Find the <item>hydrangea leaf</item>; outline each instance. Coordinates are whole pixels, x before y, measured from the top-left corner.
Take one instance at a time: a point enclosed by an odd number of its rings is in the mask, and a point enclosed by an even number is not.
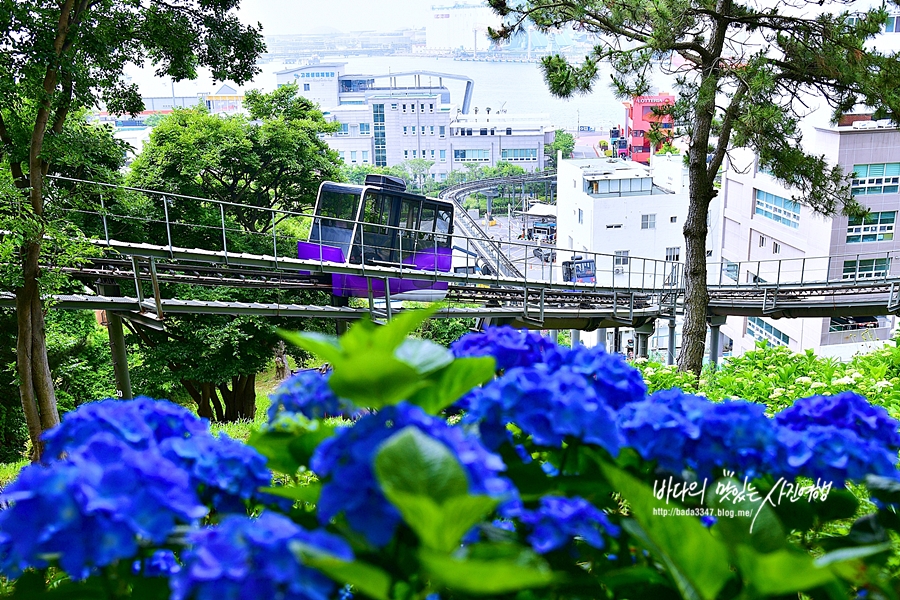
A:
[[[453,356],[451,352],[442,346],[431,341],[413,338],[408,338],[397,347],[394,356],[402,362],[412,367],[421,375],[432,373],[449,365],[453,362]]]
[[[441,304],[433,304],[425,308],[413,310],[403,311],[396,315],[386,324],[375,329],[374,336],[376,342],[379,346],[393,349],[397,348],[407,339],[408,335],[414,331],[435,312],[441,308]]]
[[[890,477],[874,475],[868,475],[865,480],[866,486],[872,496],[886,503],[900,503],[900,480]]]
[[[834,584],[836,580],[830,569],[817,567],[810,555],[802,552],[785,549],[766,554],[759,553],[747,546],[737,546],[736,551],[737,561],[744,579],[759,596],[765,597],[791,594],[829,584]]]
[[[315,450],[321,442],[335,434],[336,426],[327,424],[320,422],[315,422],[299,435],[295,435],[293,440],[288,444],[288,450],[295,461],[304,466],[308,466]]]
[[[300,486],[273,486],[260,488],[260,491],[266,493],[293,500],[310,503],[314,503],[318,500],[321,490],[321,484],[317,482],[312,482],[308,484]]]
[[[343,355],[343,351],[338,337],[316,332],[292,332],[279,329],[277,331],[280,336],[290,343],[303,349],[333,364],[341,360]]]
[[[296,460],[290,450],[290,445],[296,437],[294,433],[266,430],[256,430],[251,433],[247,443],[254,448],[267,459],[267,466],[274,471],[291,475],[295,474],[302,465]]]
[[[718,540],[696,518],[667,518],[653,515],[653,509],[671,509],[676,506],[656,499],[651,488],[625,472],[599,459],[600,466],[612,486],[629,502],[635,521],[624,520],[622,525],[630,533],[642,541],[654,555],[663,562],[683,597],[689,599],[712,600],[733,575],[727,558],[728,554],[727,548]]]
[[[729,543],[735,545],[741,543],[749,545],[759,552],[770,552],[784,548],[787,542],[782,524],[772,506],[766,502],[765,492],[759,493],[759,497],[754,501],[747,497],[741,499],[732,497],[722,497],[716,494],[717,489],[734,489],[742,490],[742,482],[732,478],[723,478],[716,481],[709,491],[709,507],[735,512],[733,517],[719,519],[716,525],[717,529]]]
[[[427,413],[436,414],[441,410],[452,404],[473,388],[492,379],[496,369],[496,361],[491,357],[473,357],[471,358],[459,358],[430,376],[431,385],[424,387],[411,396],[408,401],[423,408]]]
[[[493,545],[478,544],[478,557],[466,556],[456,557],[424,548],[419,549],[418,557],[433,581],[451,589],[473,595],[483,595],[502,594],[526,589],[541,588],[558,581],[562,578],[553,572],[545,561],[532,551],[514,547],[515,554],[510,555],[510,547],[497,546],[495,553]]]
[[[395,358],[393,354],[380,348],[374,348],[366,353],[350,355],[333,364],[335,370],[329,381],[330,388],[340,397],[348,399],[358,406],[380,408],[408,397],[427,384],[413,367]]]
[[[461,495],[452,497],[439,504],[427,496],[400,492],[389,487],[383,487],[384,494],[401,513],[405,522],[412,528],[424,545],[435,550],[448,553],[458,548],[464,535],[474,526],[483,520],[498,505],[498,500],[487,496],[479,496]]]
[[[375,600],[389,600],[389,594],[391,586],[391,578],[389,574],[379,568],[361,561],[343,561],[334,557],[322,556],[308,556],[300,553],[300,558],[304,563],[317,569],[331,578],[341,583],[348,584],[358,589],[362,594]]]
[[[415,427],[408,426],[384,441],[379,449],[374,461],[375,473],[382,488],[410,495],[428,497],[438,504],[449,498],[468,494],[468,479],[463,469],[454,455],[444,444],[430,437]]]

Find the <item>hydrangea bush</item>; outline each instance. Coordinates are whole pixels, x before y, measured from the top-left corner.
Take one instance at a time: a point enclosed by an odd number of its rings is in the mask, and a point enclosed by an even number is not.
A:
[[[15,580],[13,595],[22,598],[142,598],[184,600],[369,598],[387,600],[487,597],[520,599],[671,598],[897,597],[889,566],[900,521],[894,508],[900,501],[898,422],[853,392],[808,396],[772,417],[765,405],[741,400],[715,401],[678,388],[649,391],[640,371],[597,349],[557,347],[537,334],[501,327],[463,337],[449,349],[406,337],[428,314],[408,311],[380,328],[364,320],[339,339],[316,334],[285,335],[333,364],[334,374],[302,373],[288,380],[274,395],[268,425],[252,435],[248,445],[209,433],[206,423],[164,400],[102,401],[78,408],[47,436],[44,463],[27,467],[0,497],[0,573]],[[448,409],[462,418],[443,418]]]

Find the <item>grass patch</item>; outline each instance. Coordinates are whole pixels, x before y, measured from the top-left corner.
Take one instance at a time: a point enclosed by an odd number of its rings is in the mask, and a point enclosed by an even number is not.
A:
[[[24,460],[12,463],[0,463],[0,491],[15,479],[17,478],[19,471],[29,463],[29,461]]]

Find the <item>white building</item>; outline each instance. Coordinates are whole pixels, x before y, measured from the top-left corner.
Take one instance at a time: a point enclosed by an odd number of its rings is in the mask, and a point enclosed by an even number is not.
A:
[[[545,167],[544,145],[551,143],[555,134],[548,115],[511,115],[486,108],[469,113],[474,82],[465,76],[421,71],[374,76],[344,74],[344,62],[304,66],[279,72],[276,76],[278,85],[296,82],[300,88],[300,94],[318,103],[328,119],[340,122],[343,129],[325,139],[347,164],[393,166],[408,160],[423,159],[435,162],[429,172],[433,179],[443,180],[451,170],[464,170],[466,163],[493,166],[502,161],[515,163],[530,171]],[[467,83],[461,107],[450,103],[450,92],[443,84],[444,78],[461,79]]]
[[[559,160],[557,179],[557,245],[561,260],[569,260],[569,249],[579,254],[598,253],[596,267],[598,283],[653,287],[660,287],[678,271],[675,263],[684,262],[684,244],[683,229],[689,201],[687,174],[681,155],[652,156],[651,167],[632,161],[613,158]],[[718,261],[719,233],[711,226],[707,244],[707,256],[710,261]],[[666,333],[657,325],[661,333],[652,339],[650,350],[664,352],[667,341]],[[720,217],[719,203],[714,199],[710,209],[710,224],[717,223]],[[588,345],[597,344],[596,333],[582,333],[582,342]]]
[[[839,165],[848,174],[856,172],[852,189],[858,200],[871,211],[866,221],[841,216],[825,217],[791,200],[798,193],[784,187],[761,169],[750,151],[734,152],[724,179],[725,204],[722,217],[722,269],[717,275],[722,281],[765,282],[804,280],[871,278],[900,273],[900,265],[892,264],[892,256],[900,247],[893,234],[900,201],[900,132],[887,122],[858,121],[848,118],[845,125],[816,129],[814,146],[830,163]],[[721,330],[725,349],[732,343],[735,355],[751,349],[758,339],[796,350],[814,349],[818,355],[847,359],[857,352],[871,350],[889,339],[895,324],[895,317],[838,318],[773,319],[765,317],[729,317]]]

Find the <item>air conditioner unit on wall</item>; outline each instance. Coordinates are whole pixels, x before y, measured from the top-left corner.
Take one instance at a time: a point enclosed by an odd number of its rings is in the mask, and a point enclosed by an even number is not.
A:
[[[620,267],[615,267],[614,269],[614,273],[617,274],[624,274],[624,268]]]

